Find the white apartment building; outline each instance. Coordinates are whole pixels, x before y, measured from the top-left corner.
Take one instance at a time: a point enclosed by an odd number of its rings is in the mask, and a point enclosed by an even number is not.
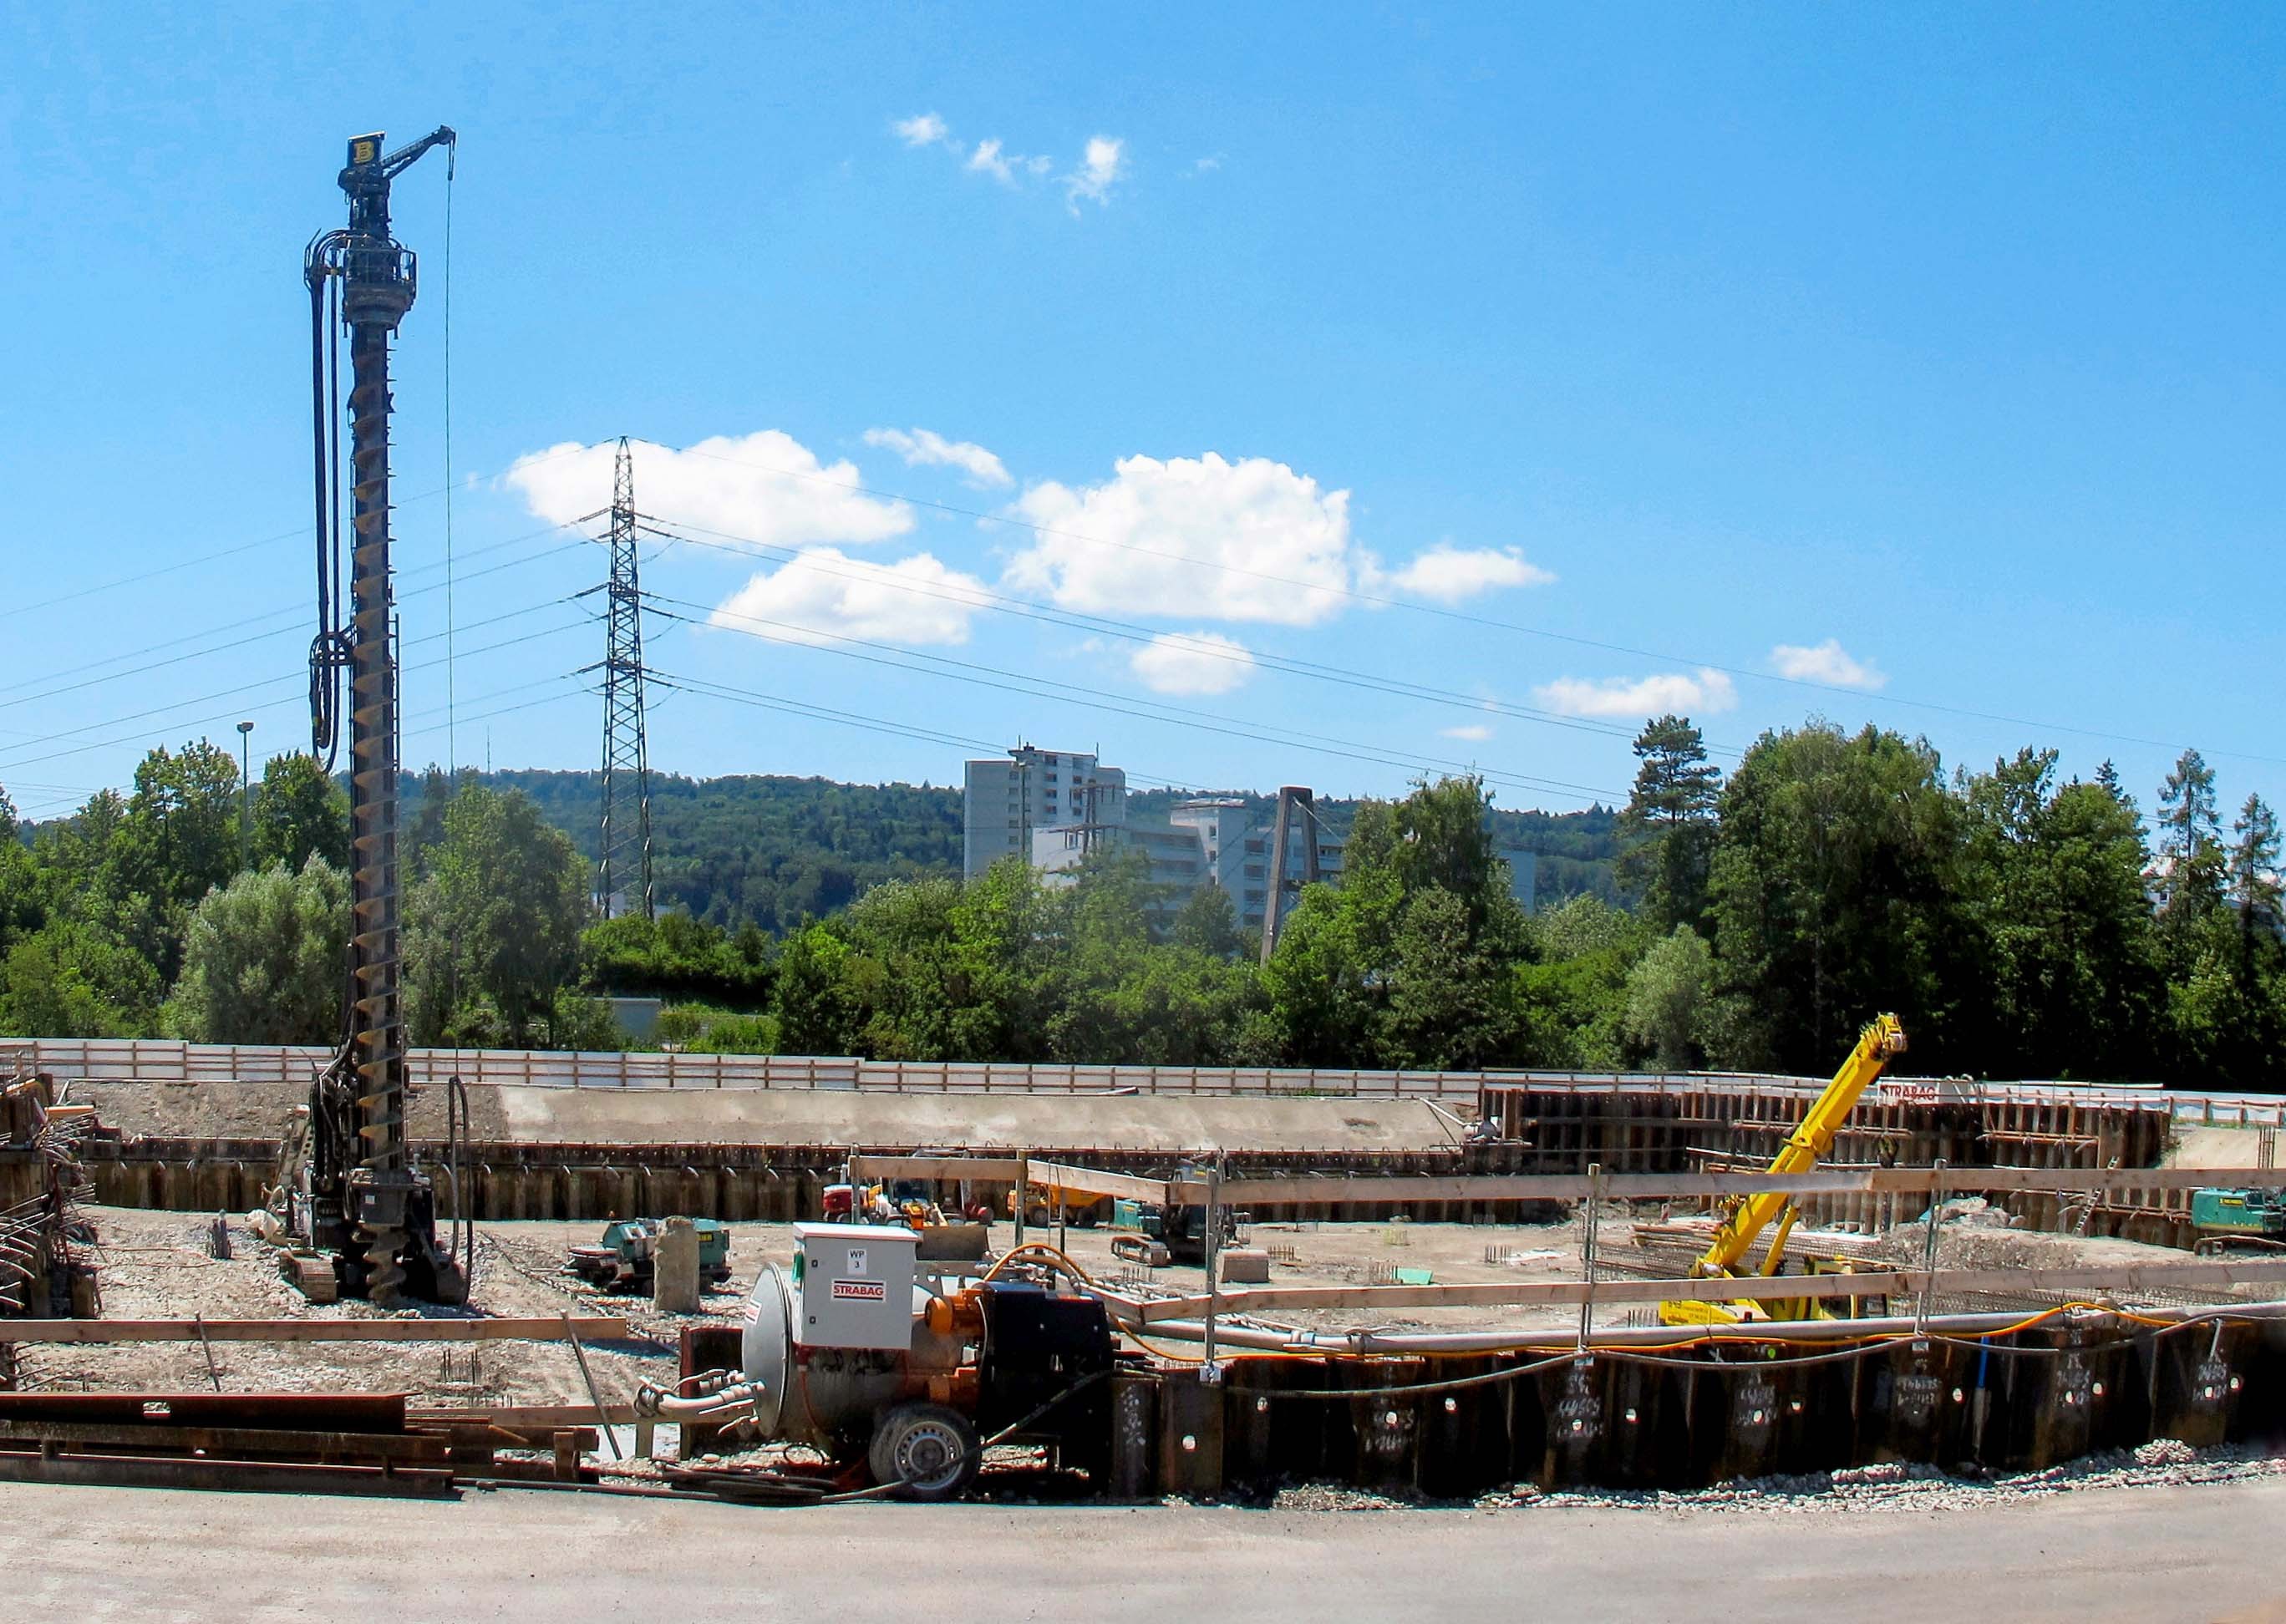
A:
[[[1171,825],[1194,832],[1202,849],[1203,881],[1217,885],[1230,896],[1242,930],[1258,932],[1266,906],[1272,831],[1250,813],[1244,800],[1235,798],[1201,798],[1180,803],[1169,814]]]
[[[1124,771],[1101,765],[1096,755],[1019,745],[1005,758],[971,760],[964,765],[964,877],[973,881],[1005,856],[1025,852],[1033,868],[1052,883],[1068,884],[1092,854],[1138,853],[1148,862],[1147,879],[1163,893],[1159,911],[1171,913],[1188,892],[1202,885],[1216,885],[1230,897],[1241,930],[1250,937],[1262,930],[1274,871],[1274,828],[1266,816],[1239,797],[1202,797],[1179,802],[1169,812],[1167,828],[1128,824]],[[1314,818],[1302,818],[1290,830],[1287,871],[1297,877],[1306,866],[1305,841],[1315,842],[1319,876],[1336,882],[1343,868],[1342,842],[1322,832]],[[1537,856],[1527,849],[1503,849],[1513,893],[1527,912],[1533,911]]]
[[[1139,854],[1147,861],[1147,879],[1164,894],[1158,911],[1167,916],[1178,909],[1185,895],[1200,886],[1217,886],[1230,897],[1241,931],[1250,935],[1260,933],[1267,906],[1274,834],[1273,826],[1239,798],[1200,798],[1179,803],[1169,813],[1169,827],[1127,824],[1110,828],[1102,824],[1035,829],[1032,832],[1032,865],[1053,883],[1068,883],[1092,854]],[[1320,877],[1331,880],[1339,876],[1341,844],[1320,835],[1312,826],[1292,831],[1292,871],[1300,872],[1300,841],[1317,839]]]
[[[1031,852],[1036,832],[1051,829],[1124,827],[1126,818],[1126,792],[1123,770],[1102,766],[1093,753],[1044,750],[1023,744],[1004,757],[967,761],[964,773],[964,879],[973,881],[1005,856]]]

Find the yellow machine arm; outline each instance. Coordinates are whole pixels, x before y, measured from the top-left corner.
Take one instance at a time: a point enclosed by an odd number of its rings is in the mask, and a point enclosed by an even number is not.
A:
[[[1896,1015],[1884,1013],[1863,1029],[1856,1045],[1774,1158],[1768,1171],[1774,1175],[1808,1171],[1826,1154],[1864,1091],[1880,1076],[1890,1059],[1906,1049],[1906,1036]],[[1783,1260],[1784,1242],[1793,1226],[1792,1193],[1775,1188],[1738,1200],[1730,1210],[1691,1273],[1697,1278],[1735,1276],[1757,1237],[1775,1219],[1784,1218],[1761,1273],[1776,1275]]]

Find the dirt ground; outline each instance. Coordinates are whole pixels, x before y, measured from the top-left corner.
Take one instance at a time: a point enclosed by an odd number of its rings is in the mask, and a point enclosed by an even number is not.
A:
[[[577,1404],[587,1395],[572,1352],[561,1343],[272,1344],[213,1343],[213,1375],[200,1344],[27,1346],[21,1355],[25,1384],[51,1390],[207,1391],[217,1378],[226,1391],[405,1391],[418,1405]],[[708,1295],[701,1315],[658,1314],[647,1298],[604,1296],[559,1271],[567,1246],[596,1242],[603,1226],[595,1222],[501,1222],[479,1224],[469,1310],[413,1309],[406,1313],[548,1316],[568,1311],[626,1316],[635,1336],[589,1345],[590,1364],[607,1401],[625,1401],[641,1383],[673,1380],[679,1329],[687,1322],[735,1323],[757,1268],[791,1257],[791,1226],[753,1222],[731,1226],[732,1289]],[[231,1260],[208,1256],[209,1218],[202,1215],[91,1207],[106,1318],[374,1318],[377,1311],[362,1302],[312,1306],[276,1276],[274,1253],[233,1218]],[[1577,1220],[1539,1226],[1474,1226],[1423,1223],[1292,1223],[1255,1225],[1244,1243],[1272,1251],[1273,1285],[1334,1285],[1384,1282],[1399,1269],[1425,1271],[1436,1284],[1580,1280],[1580,1229]],[[1943,1232],[1939,1260],[1949,1266],[2182,1260],[2180,1253],[2117,1240],[2087,1240],[2001,1229],[1959,1227]],[[1576,1309],[1411,1307],[1374,1316],[1383,1328],[1542,1328],[1576,1325]],[[1175,1294],[1204,1290],[1202,1269],[1171,1266],[1140,1273],[1112,1256],[1110,1230],[1072,1226],[1061,1237],[1076,1264],[1106,1282],[1140,1281]],[[1601,1220],[1601,1256],[1619,1263],[1631,1254],[1627,1217],[1612,1210]],[[1281,1312],[1280,1320],[1326,1331],[1359,1324],[1354,1310]],[[1901,1261],[1919,1262],[1920,1231],[1894,1231],[1880,1247]],[[1601,1312],[1598,1324],[1648,1323],[1649,1305]],[[1013,1243],[1013,1227],[1003,1221],[991,1233],[996,1249]],[[1056,1241],[1056,1230],[1031,1227],[1029,1239]]]
[[[469,1311],[492,1316],[554,1315],[567,1311],[626,1316],[637,1338],[589,1344],[590,1362],[608,1400],[624,1400],[641,1382],[673,1379],[679,1328],[688,1322],[736,1323],[756,1271],[768,1260],[785,1264],[792,1255],[791,1225],[747,1223],[731,1226],[732,1289],[708,1294],[702,1315],[658,1314],[647,1298],[603,1295],[559,1271],[567,1247],[599,1239],[600,1221],[480,1223]],[[563,1344],[211,1344],[221,1385],[231,1391],[403,1390],[419,1404],[573,1404],[586,1398],[576,1362]],[[100,1270],[105,1318],[383,1318],[364,1302],[314,1306],[276,1276],[274,1251],[231,1218],[232,1259],[208,1256],[209,1216],[89,1206],[99,1242],[91,1251]],[[1377,1266],[1427,1269],[1437,1282],[1580,1279],[1577,1225],[1482,1226],[1429,1224],[1300,1224],[1257,1226],[1249,1243],[1292,1250],[1295,1262],[1273,1262],[1273,1281],[1281,1284],[1370,1283]],[[21,1357],[26,1384],[53,1390],[205,1390],[211,1386],[205,1353],[196,1343],[27,1346]],[[1565,1323],[1570,1310],[1525,1319],[1523,1311],[1417,1309],[1380,1322],[1406,1326]],[[1112,1282],[1128,1267],[1112,1256],[1110,1230],[1073,1227],[1064,1232],[1071,1257],[1094,1276]],[[1202,1269],[1172,1266],[1148,1272],[1153,1283],[1176,1293],[1204,1289]],[[1332,1313],[1291,1316],[1299,1323],[1346,1324],[1355,1316]],[[1003,1221],[991,1233],[996,1249],[1013,1243],[1013,1227]],[[1519,1265],[1486,1262],[1488,1250],[1519,1256]],[[1029,1239],[1055,1241],[1056,1231],[1031,1227]]]
[[[24,1385],[46,1390],[210,1391],[215,1384],[234,1391],[402,1391],[419,1405],[548,1405],[586,1402],[586,1390],[572,1350],[562,1343],[281,1344],[215,1342],[213,1377],[199,1343],[27,1346],[20,1355]],[[89,1251],[99,1268],[104,1318],[390,1318],[362,1301],[314,1306],[276,1275],[276,1254],[234,1218],[229,1224],[233,1257],[225,1262],[208,1256],[209,1216],[90,1206],[83,1210],[100,1239]],[[742,1296],[711,1292],[701,1316],[657,1315],[646,1298],[603,1297],[558,1270],[567,1245],[595,1242],[601,1224],[479,1225],[472,1289],[466,1310],[409,1309],[395,1317],[551,1316],[564,1313],[624,1315],[636,1336],[587,1344],[588,1358],[607,1401],[625,1401],[643,1381],[674,1380],[678,1327],[688,1321],[736,1322]]]

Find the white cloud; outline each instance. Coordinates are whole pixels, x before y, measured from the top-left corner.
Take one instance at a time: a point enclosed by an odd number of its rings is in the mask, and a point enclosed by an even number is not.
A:
[[[1244,645],[1215,633],[1202,631],[1183,635],[1162,635],[1131,655],[1131,668],[1146,686],[1159,693],[1174,695],[1217,695],[1231,691],[1244,683],[1254,673],[1255,660]]]
[[[847,636],[915,646],[966,643],[973,615],[988,602],[984,584],[923,552],[887,565],[847,556],[832,547],[807,549],[775,572],[760,572],[713,612],[712,625],[815,645]]]
[[[866,445],[895,450],[909,466],[947,466],[960,469],[970,485],[978,488],[1010,485],[1013,482],[1000,459],[988,449],[972,442],[952,442],[930,430],[918,427],[909,431],[888,429],[870,429],[862,437]]]
[[[1350,538],[1347,491],[1322,492],[1315,480],[1261,457],[1232,462],[1211,452],[1200,459],[1132,457],[1118,461],[1111,481],[1076,489],[1051,481],[1029,488],[1014,506],[1018,516],[1041,529],[1009,564],[1009,579],[1024,589],[1046,592],[1060,606],[1088,612],[1139,613],[1297,625],[1313,625],[1338,613],[1360,556]]]
[[[1834,637],[1815,646],[1778,644],[1771,651],[1771,663],[1780,675],[1790,679],[1875,691],[1887,684],[1887,675],[1869,663],[1860,661],[1849,655]]]
[[[910,146],[917,148],[934,145],[948,139],[949,129],[944,120],[934,111],[895,122],[892,125],[894,132]]]
[[[1014,185],[1014,176],[1011,160],[1002,155],[1002,142],[997,138],[979,141],[967,161],[966,167],[968,170],[990,174],[1005,184]]]
[[[1067,203],[1076,216],[1081,199],[1092,201],[1100,206],[1108,204],[1109,188],[1121,177],[1123,163],[1123,140],[1098,135],[1086,141],[1080,167],[1066,177]]]
[[[1564,714],[1585,717],[1641,719],[1669,713],[1682,714],[1722,712],[1734,708],[1738,700],[1731,679],[1721,671],[1702,667],[1693,674],[1665,674],[1636,678],[1614,678],[1593,681],[1566,677],[1537,688],[1534,691],[1540,705]]]
[[[1121,138],[1096,135],[1086,141],[1076,166],[1063,177],[1068,208],[1076,217],[1082,200],[1106,206],[1112,186],[1125,177],[1124,144]],[[1013,188],[1023,180],[1046,177],[1054,168],[1054,161],[1047,155],[1009,152],[1002,137],[981,138],[966,149],[965,170],[988,176]],[[935,112],[893,121],[890,127],[896,138],[913,150],[942,146],[958,156],[965,146],[953,138],[949,124]],[[1200,169],[1219,166],[1220,159],[1200,160]]]
[[[713,437],[682,451],[642,443],[634,452],[635,498],[641,511],[668,524],[684,524],[769,545],[862,544],[882,541],[909,532],[916,523],[908,504],[871,497],[854,488],[861,483],[859,469],[847,461],[824,465],[812,452],[780,430],[764,430],[742,437]],[[616,443],[608,440],[584,446],[570,442],[517,460],[503,477],[534,514],[553,523],[568,523],[608,506],[611,497]]]
[[[1486,724],[1464,724],[1439,729],[1441,737],[1464,741],[1479,742],[1490,739],[1493,736],[1493,729]]]
[[[1224,166],[1225,160],[1221,154],[1197,158],[1192,166],[1191,174],[1202,174],[1220,169]]]
[[[1556,580],[1554,574],[1526,561],[1518,549],[1460,548],[1442,541],[1383,579],[1383,584],[1400,591],[1452,604],[1489,589],[1547,585]]]
[[[1050,481],[1030,487],[1013,506],[1013,516],[1037,528],[1034,539],[1011,560],[1006,576],[1013,586],[1050,595],[1060,606],[1086,612],[1142,613],[1306,626],[1335,618],[1354,591],[1401,587],[1450,603],[1495,586],[1537,584],[1553,579],[1511,551],[1462,549],[1441,543],[1391,574],[1352,535],[1347,490],[1323,490],[1315,479],[1264,457],[1231,461],[1211,452],[1197,459],[1134,456],[1117,461],[1111,480],[1077,488]]]

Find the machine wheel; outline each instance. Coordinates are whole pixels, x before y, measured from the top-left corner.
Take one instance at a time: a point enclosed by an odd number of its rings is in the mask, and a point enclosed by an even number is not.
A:
[[[925,1402],[896,1406],[879,1417],[868,1453],[868,1464],[877,1484],[898,1486],[895,1491],[900,1498],[924,1502],[957,1499],[974,1480],[981,1464],[981,1447],[978,1433],[968,1417],[944,1407]]]
[[[1098,1226],[1101,1217],[1100,1202],[1080,1209],[1073,1220],[1076,1226],[1084,1229],[1092,1229]]]

